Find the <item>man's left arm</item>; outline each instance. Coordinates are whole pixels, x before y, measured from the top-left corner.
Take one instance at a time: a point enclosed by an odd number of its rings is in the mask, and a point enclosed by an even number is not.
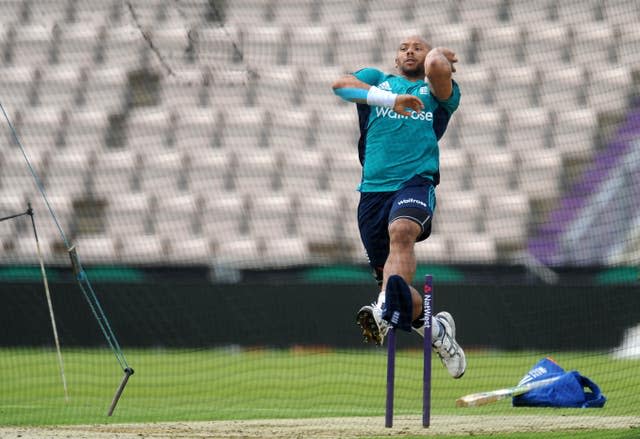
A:
[[[452,73],[456,71],[454,65],[458,60],[455,54],[452,50],[446,48],[438,47],[428,52],[425,61],[425,75],[430,85],[431,92],[439,101],[446,101],[452,96],[453,90]]]

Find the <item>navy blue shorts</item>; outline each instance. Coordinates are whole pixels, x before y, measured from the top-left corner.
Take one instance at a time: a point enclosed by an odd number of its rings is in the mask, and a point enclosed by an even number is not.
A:
[[[369,192],[361,193],[360,201],[358,207],[358,222],[361,239],[365,248],[370,265],[374,270],[374,274],[380,285],[382,281],[382,271],[389,253],[390,240],[388,231],[388,227],[395,219],[404,218],[414,221],[421,226],[422,232],[415,241],[418,242],[426,239],[431,233],[432,219],[436,205],[435,189],[432,181],[419,177],[415,177],[399,190],[391,192]]]

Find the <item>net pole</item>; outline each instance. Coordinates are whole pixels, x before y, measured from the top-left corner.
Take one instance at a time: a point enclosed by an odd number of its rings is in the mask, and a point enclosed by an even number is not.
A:
[[[128,381],[130,376],[134,374],[134,370],[128,367],[124,369],[124,375],[122,380],[120,384],[117,389],[108,411],[107,416],[112,416],[118,402],[121,396]]]
[[[52,303],[51,296],[42,253],[36,227],[33,210],[30,202],[26,213],[30,216],[36,244],[36,249],[44,285],[45,294],[47,302],[52,329],[57,355],[58,362],[63,386],[65,402],[69,402],[68,390],[62,354],[60,345],[55,316]]]
[[[76,251],[75,246],[71,246],[52,208],[46,195],[42,181],[31,164],[31,163],[12,123],[0,101],[0,109],[10,129],[13,138],[20,150],[33,177],[35,183],[48,209],[51,216],[68,251],[70,257],[73,270],[78,284],[87,302],[118,362],[125,373],[125,377],[119,388],[119,392],[112,403],[115,406],[130,375],[134,372],[128,365],[118,342],[111,328],[107,318],[101,306],[88,278],[81,265]]]

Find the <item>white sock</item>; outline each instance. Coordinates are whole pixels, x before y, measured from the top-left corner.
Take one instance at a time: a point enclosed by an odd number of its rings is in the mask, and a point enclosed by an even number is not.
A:
[[[376,306],[382,309],[384,305],[386,296],[384,289],[379,294],[376,304]]]
[[[432,343],[437,340],[441,338],[444,333],[444,328],[442,324],[438,321],[432,318]],[[420,336],[424,337],[424,325],[417,328],[413,328]]]
[[[444,334],[445,330],[442,324],[437,320],[432,318],[432,342],[436,340],[441,338]]]

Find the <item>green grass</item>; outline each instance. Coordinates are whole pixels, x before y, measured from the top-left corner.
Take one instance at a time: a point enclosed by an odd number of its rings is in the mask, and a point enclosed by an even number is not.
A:
[[[79,424],[168,421],[359,416],[384,416],[386,358],[384,349],[370,349],[342,351],[301,349],[279,350],[255,349],[248,350],[227,348],[195,351],[158,349],[127,350],[127,360],[135,370],[112,419],[104,416],[123,374],[114,357],[107,349],[63,350],[70,400],[65,402],[55,351],[48,349],[0,349],[0,425]],[[604,353],[555,353],[554,358],[567,370],[576,369],[599,384],[609,401],[603,409],[547,409],[513,408],[508,400],[484,407],[463,409],[455,408],[454,401],[460,395],[514,385],[544,355],[533,353],[468,352],[469,369],[463,380],[452,380],[434,357],[432,392],[432,415],[455,414],[519,415],[524,414],[635,416],[640,412],[640,361],[614,360]],[[396,415],[418,415],[421,411],[421,389],[422,359],[419,351],[399,351],[396,368]],[[528,438],[533,436],[512,434],[504,437]],[[601,431],[597,437],[629,437],[625,436],[603,436]]]

